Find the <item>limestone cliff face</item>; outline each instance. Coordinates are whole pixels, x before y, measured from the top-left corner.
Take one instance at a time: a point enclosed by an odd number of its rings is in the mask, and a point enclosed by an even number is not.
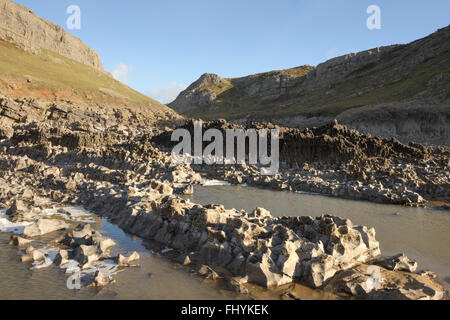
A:
[[[39,53],[40,49],[43,48],[53,51],[59,54],[95,68],[95,69],[103,71],[102,63],[98,54],[79,39],[71,35],[62,28],[36,15],[29,9],[23,6],[17,4],[9,0],[0,0],[0,38],[14,43],[26,50],[35,53]]]

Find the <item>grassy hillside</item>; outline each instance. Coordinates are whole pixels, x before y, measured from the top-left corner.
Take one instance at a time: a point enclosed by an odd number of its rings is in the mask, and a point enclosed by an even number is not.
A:
[[[179,98],[169,105],[176,110],[184,111],[185,116],[210,120],[221,118],[229,120],[244,119],[268,120],[293,118],[297,116],[308,117],[315,117],[319,116],[334,117],[347,110],[366,106],[402,102],[419,101],[424,105],[442,104],[448,102],[450,98],[450,27],[446,27],[429,36],[406,45],[393,46],[379,53],[375,62],[366,62],[355,59],[351,63],[342,58],[340,65],[330,61],[331,67],[318,73],[314,68],[307,66],[290,69],[257,74],[235,79],[225,79],[227,84],[219,89],[215,83],[197,88],[192,88],[181,94]],[[198,95],[192,94],[196,89],[206,98],[209,90],[215,94],[209,104],[196,102]],[[190,106],[183,110],[184,105]]]
[[[370,66],[356,72],[350,78],[325,87],[309,91],[301,91],[302,84],[287,88],[285,92],[274,98],[262,99],[258,97],[254,98],[248,97],[246,93],[238,87],[230,85],[226,90],[221,90],[212,106],[206,106],[187,111],[185,116],[202,118],[208,120],[223,118],[231,120],[247,117],[269,120],[273,117],[312,116],[320,115],[327,116],[335,116],[348,109],[380,103],[398,102],[413,98],[419,94],[433,88],[429,88],[429,82],[450,69],[450,52],[447,51],[429,60],[414,66],[407,70],[397,72],[394,67],[395,61],[394,57],[385,56],[386,64],[382,71],[374,66]],[[450,98],[447,91],[446,99]]]
[[[25,51],[11,43],[0,39],[0,90],[10,96],[51,99],[56,100],[92,103],[102,105],[126,105],[131,107],[136,106],[149,105],[154,108],[162,110],[169,108],[145,96],[114,79],[109,74],[96,70],[91,67],[44,49],[40,49],[40,54],[34,54]]]

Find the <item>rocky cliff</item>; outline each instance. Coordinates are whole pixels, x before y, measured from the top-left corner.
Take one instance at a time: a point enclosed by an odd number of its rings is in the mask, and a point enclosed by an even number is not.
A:
[[[18,123],[33,121],[42,116],[46,109],[56,105],[60,107],[66,106],[75,112],[86,115],[94,111],[108,117],[109,113],[115,116],[116,111],[120,113],[131,114],[136,118],[137,114],[150,121],[176,118],[180,117],[173,110],[119,82],[103,69],[101,61],[97,53],[80,40],[69,34],[60,27],[35,15],[31,10],[8,0],[0,0],[0,137],[5,133],[11,133],[12,127]],[[23,101],[30,101],[37,106],[30,108],[38,113],[22,109]]]
[[[184,91],[168,106],[188,116],[210,120],[222,118],[239,122],[245,122],[249,120],[264,121],[271,121],[284,126],[305,127],[320,125],[335,119],[361,131],[391,137],[395,137],[403,141],[412,140],[423,143],[447,144],[450,139],[450,34],[450,25],[429,36],[405,45],[393,45],[350,54],[332,59],[315,67],[305,66],[286,70],[274,71],[240,78],[226,79],[216,75],[206,74]]]
[[[0,0],[0,38],[12,42],[19,45],[24,49],[30,52],[39,53],[42,48],[47,49],[74,60],[93,67],[98,70],[103,70],[102,63],[98,54],[79,39],[71,35],[62,28],[36,15],[29,9],[25,7],[8,0]]]
[[[279,129],[279,145],[280,175],[270,176],[261,176],[261,171],[246,165],[237,165],[233,168],[222,164],[214,165],[193,165],[194,169],[211,175],[214,179],[223,180],[239,185],[245,183],[249,185],[268,187],[276,190],[310,192],[351,199],[410,205],[421,205],[422,199],[436,200],[449,199],[450,189],[448,169],[449,163],[449,147],[428,147],[413,143],[406,145],[395,139],[385,139],[360,133],[336,122],[332,122],[322,126],[310,129],[303,129],[280,127],[265,123],[249,123],[245,126],[230,123],[223,120],[203,122],[203,133],[210,129],[219,130],[225,137],[227,129],[245,131],[251,129],[262,130]],[[165,150],[172,150],[179,143],[172,140],[172,131],[166,131],[152,138],[152,142]],[[194,121],[188,121],[179,128],[190,132],[190,137],[194,137]],[[249,160],[249,147],[250,139],[246,139],[246,156]],[[202,151],[211,143],[204,140]],[[227,146],[224,145],[222,154],[227,155]],[[193,155],[195,143],[190,142]]]
[[[55,106],[43,109],[33,101],[4,100],[0,104],[7,105],[9,112],[3,116],[18,119],[11,132],[2,138],[0,129],[0,208],[5,208],[2,218],[10,230],[18,231],[17,223],[27,223],[18,236],[10,241],[25,250],[20,260],[36,269],[61,267],[69,260],[82,270],[92,270],[91,265],[113,258],[121,268],[135,262],[138,255],[112,257],[108,253],[114,242],[92,228],[71,220],[71,208],[75,206],[104,217],[128,233],[147,241],[149,249],[193,272],[210,280],[218,280],[237,293],[255,296],[243,284],[256,284],[283,294],[298,283],[314,289],[319,288],[343,298],[376,299],[443,299],[448,295],[432,271],[421,272],[416,261],[401,254],[391,257],[383,256],[373,228],[355,225],[349,220],[328,214],[315,218],[306,216],[282,217],[272,216],[268,210],[259,207],[252,211],[228,209],[221,205],[200,205],[179,196],[192,194],[195,185],[206,183],[199,172],[206,172],[202,168],[174,162],[170,153],[156,147],[152,141],[171,142],[169,130],[158,130],[141,113],[120,109],[83,114],[71,107]],[[210,166],[208,172],[216,179],[221,176],[232,183],[264,186],[282,190],[317,192],[337,196],[412,205],[424,204],[419,193],[448,196],[448,149],[409,145],[365,136],[334,123],[312,130],[282,129],[281,147],[286,144],[291,155],[298,161],[309,160],[293,171],[285,167],[274,177],[261,176],[255,166]],[[113,281],[106,274],[95,273],[94,285],[99,289]],[[373,285],[370,268],[377,266],[383,280],[378,287]],[[204,125],[222,129],[237,126],[217,121]],[[53,258],[44,259],[43,249],[54,250]],[[72,229],[52,236],[51,232],[68,227]],[[25,248],[33,240],[32,246]]]

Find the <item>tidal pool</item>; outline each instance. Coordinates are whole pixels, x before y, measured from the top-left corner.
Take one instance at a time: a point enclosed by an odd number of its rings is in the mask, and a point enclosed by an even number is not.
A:
[[[112,253],[137,251],[141,255],[140,267],[126,269],[114,276],[116,283],[99,290],[92,288],[83,288],[79,291],[69,290],[66,285],[68,277],[63,270],[56,266],[30,271],[30,264],[21,264],[20,259],[19,248],[9,245],[10,233],[0,231],[0,300],[16,299],[64,300],[68,299],[75,300],[79,299],[83,300],[104,299],[162,300],[166,299],[177,300],[201,300],[218,299],[225,300],[238,298],[232,292],[223,290],[214,283],[209,283],[191,275],[187,269],[179,267],[165,258],[154,254],[146,247],[144,242],[123,232],[120,228],[102,219],[98,219],[95,225],[104,235],[113,239],[117,244]],[[46,243],[45,238],[40,241],[34,242],[33,246],[37,248]],[[49,238],[55,238],[54,234]]]
[[[195,186],[195,194],[187,198],[196,203],[205,204],[222,204],[227,208],[244,209],[249,212],[258,207],[263,207],[271,211],[273,216],[318,216],[328,213],[351,219],[354,224],[375,227],[383,255],[403,253],[418,260],[420,269],[429,269],[437,273],[440,281],[449,291],[450,271],[450,212],[426,208],[412,208],[341,199],[317,195],[282,192],[245,186],[222,185],[218,180],[205,186]],[[117,282],[102,289],[84,288],[78,291],[69,290],[66,284],[68,277],[59,267],[54,266],[33,271],[29,270],[30,265],[20,263],[19,249],[8,244],[11,233],[20,231],[24,226],[9,225],[7,221],[0,221],[0,286],[0,299],[159,299],[182,299],[197,300],[220,299],[238,299],[245,298],[224,289],[216,283],[205,281],[191,274],[189,270],[153,253],[150,245],[138,238],[128,235],[118,227],[103,219],[95,217],[94,227],[118,243],[112,253],[123,253],[137,251],[141,257],[139,268],[128,268],[114,276]],[[296,284],[293,292],[303,299],[334,299],[333,295],[319,290],[315,290]],[[268,290],[249,285],[252,295],[256,299],[278,299],[281,292]],[[47,243],[45,238],[32,244],[36,248]],[[48,237],[55,238],[55,233]]]

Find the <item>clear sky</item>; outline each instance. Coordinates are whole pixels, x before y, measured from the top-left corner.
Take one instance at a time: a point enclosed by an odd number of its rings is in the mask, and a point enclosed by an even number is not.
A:
[[[39,15],[67,29],[66,22],[69,16],[66,12],[68,5],[78,5],[81,10],[81,30],[67,30],[81,39],[99,53],[106,69],[135,89],[166,103],[171,101],[176,94],[204,73],[216,73],[224,77],[235,77],[307,64],[316,65],[332,57],[385,45],[406,43],[425,36],[450,24],[450,0],[225,0],[37,0],[14,0],[32,9]],[[365,24],[370,15],[366,11],[370,5],[378,5],[381,10],[381,30],[369,30]]]

